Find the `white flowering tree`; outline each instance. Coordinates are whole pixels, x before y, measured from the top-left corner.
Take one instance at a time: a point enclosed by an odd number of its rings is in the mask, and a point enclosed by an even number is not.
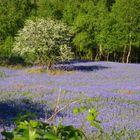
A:
[[[22,56],[25,60],[26,62],[34,64],[45,64],[50,68],[55,62],[60,61],[70,60],[72,58],[72,54],[71,49],[69,46],[69,44],[71,36],[70,30],[68,27],[68,26],[61,22],[50,19],[44,20],[46,19],[36,19],[35,21],[31,20],[27,20],[25,24],[24,28],[19,31],[17,37],[15,37],[15,41],[13,49],[13,53]]]

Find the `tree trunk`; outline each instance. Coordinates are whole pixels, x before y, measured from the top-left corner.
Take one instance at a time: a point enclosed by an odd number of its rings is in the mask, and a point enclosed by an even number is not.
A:
[[[127,56],[127,63],[129,63],[129,61],[131,53],[132,45],[132,41],[131,36],[132,36],[130,32],[129,38],[130,37],[129,50]]]
[[[95,61],[98,61],[99,59],[99,49],[97,47],[95,57]]]
[[[129,63],[129,61],[131,53],[131,46],[130,44],[129,49],[127,56],[127,60],[126,63]]]
[[[125,58],[126,50],[127,46],[125,45],[123,52],[122,63],[125,63]]]
[[[99,61],[101,59],[102,53],[102,45],[100,43],[99,48]]]
[[[95,57],[95,61],[98,61],[99,56],[98,58],[98,52],[97,52]]]
[[[52,69],[52,64],[54,64],[50,61],[48,61],[47,64],[47,72],[50,72]]]
[[[107,63],[109,60],[109,53],[107,53]]]
[[[101,60],[102,52],[102,48],[101,44],[100,44],[97,50],[97,55],[96,53],[95,60],[101,61],[99,60]]]

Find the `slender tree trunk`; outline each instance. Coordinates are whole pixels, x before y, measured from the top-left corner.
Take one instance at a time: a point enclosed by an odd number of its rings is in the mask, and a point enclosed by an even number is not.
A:
[[[107,53],[107,63],[109,60],[109,53]]]
[[[100,43],[99,48],[99,61],[101,59],[102,53],[102,45]]]
[[[131,36],[132,36],[130,32],[129,38],[130,37],[129,50],[127,56],[127,63],[129,63],[129,61],[131,53],[132,45],[132,41]]]
[[[98,61],[99,59],[99,49],[97,48],[96,50],[95,61]]]
[[[47,66],[47,72],[50,72],[52,69],[52,62],[49,60],[48,59]]]
[[[99,56],[98,58],[98,52],[97,52],[95,57],[95,61],[98,61]]]
[[[95,60],[99,60],[97,61],[101,60],[102,52],[102,45],[100,44],[97,50],[97,53],[95,57]]]
[[[131,46],[130,44],[129,49],[127,56],[127,60],[126,63],[129,63],[129,61],[131,53]]]
[[[123,52],[122,63],[125,63],[125,58],[126,50],[127,46],[125,45]]]

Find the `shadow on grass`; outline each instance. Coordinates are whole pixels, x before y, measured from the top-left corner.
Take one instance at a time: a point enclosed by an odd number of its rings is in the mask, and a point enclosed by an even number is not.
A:
[[[4,126],[5,128],[5,126],[10,127],[10,126],[15,124],[15,121],[17,117],[20,113],[20,117],[21,116],[27,115],[27,113],[31,114],[27,117],[28,120],[33,119],[38,119],[45,120],[46,116],[47,116],[48,119],[53,113],[53,110],[52,110],[48,107],[45,105],[40,104],[32,102],[31,100],[25,98],[25,99],[10,100],[8,100],[0,102],[0,126]],[[57,116],[62,117],[65,115],[61,113],[58,113]]]
[[[56,64],[76,64],[79,63],[77,64],[81,63],[85,63],[94,62],[96,61],[88,60],[69,60],[71,61],[59,62]]]
[[[65,64],[63,65],[59,65],[55,66],[55,69],[66,71],[76,71],[89,72],[101,70],[107,69],[112,67],[108,67],[100,65],[83,65],[85,64],[80,65],[66,64],[68,65]]]
[[[100,64],[98,66],[97,62],[95,66],[94,61],[86,60],[71,60],[73,61],[68,61],[64,62],[60,63],[62,62],[56,64],[54,67],[54,69],[56,69],[66,71],[76,71],[89,72],[101,70],[111,68],[111,67],[104,66]]]

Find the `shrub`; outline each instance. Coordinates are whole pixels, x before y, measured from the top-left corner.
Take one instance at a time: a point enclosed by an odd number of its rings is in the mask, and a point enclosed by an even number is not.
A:
[[[71,49],[69,46],[69,42],[71,37],[71,34],[68,26],[63,23],[50,19],[44,20],[46,19],[36,19],[34,20],[27,20],[25,24],[24,28],[19,31],[17,37],[15,37],[15,41],[13,51],[14,54],[17,54],[23,57],[24,58],[26,63],[37,64],[47,64],[48,68],[49,68],[57,61],[62,61],[69,60],[72,58],[72,54]]]
[[[29,120],[31,121],[27,121],[19,122],[16,127],[14,131],[12,132],[5,132],[7,131],[2,132],[2,135],[6,137],[7,139],[18,140],[71,140],[77,140],[77,139],[81,140],[83,136],[82,131],[79,129],[77,129],[72,126],[64,126],[60,124],[60,125],[56,127],[55,125],[50,125],[46,123],[40,122],[41,121]]]

